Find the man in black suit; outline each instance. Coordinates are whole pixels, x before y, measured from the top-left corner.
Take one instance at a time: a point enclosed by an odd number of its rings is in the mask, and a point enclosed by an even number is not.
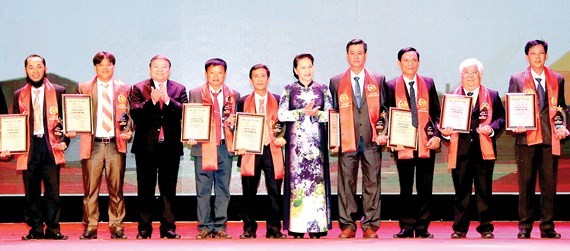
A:
[[[432,192],[435,154],[435,150],[439,148],[441,139],[440,140],[437,127],[440,115],[440,106],[437,92],[432,78],[421,76],[417,73],[420,63],[420,56],[416,49],[409,47],[399,50],[397,63],[403,73],[398,77],[388,81],[388,89],[387,93],[389,106],[412,111],[412,126],[416,127],[418,136],[417,143],[417,150],[406,149],[400,145],[394,148],[400,186],[400,195],[401,209],[400,225],[401,231],[392,237],[396,238],[413,238],[415,233],[415,238],[433,238],[432,234],[428,232],[430,209],[430,203]],[[414,172],[416,176],[417,205],[414,201],[412,196],[414,177]]]
[[[176,194],[176,188],[180,159],[183,154],[182,143],[180,142],[182,109],[182,104],[188,102],[185,86],[169,79],[171,63],[167,57],[160,55],[155,55],[149,63],[150,78],[134,85],[129,96],[131,116],[134,122],[136,130],[132,150],[135,156],[137,175],[138,194],[140,215],[137,239],[149,239],[152,234],[152,225],[151,214],[155,199],[155,190],[158,174],[158,184],[162,206],[160,233],[161,238],[177,239],[181,237],[176,232],[175,218],[173,212],[173,205]]]
[[[254,89],[251,94],[240,98],[237,104],[237,112],[255,113],[259,114],[266,115],[266,122],[263,140],[263,153],[260,155],[256,154],[246,153],[244,148],[238,151],[238,165],[241,169],[243,194],[242,219],[244,223],[243,230],[245,231],[240,235],[240,239],[256,238],[256,233],[257,227],[256,216],[260,213],[255,198],[259,184],[262,170],[264,173],[265,183],[270,202],[269,212],[267,213],[266,238],[281,239],[288,238],[280,232],[281,226],[281,218],[280,213],[282,202],[280,196],[284,173],[284,162],[282,148],[286,142],[283,137],[284,131],[278,120],[278,103],[281,96],[268,92],[267,87],[270,76],[270,70],[265,64],[256,64],[251,68],[249,73],[250,81]]]
[[[16,114],[28,114],[29,138],[29,153],[18,155],[17,169],[22,170],[26,201],[26,208],[24,214],[25,221],[31,228],[27,235],[22,236],[22,240],[43,239],[65,240],[69,237],[61,234],[59,220],[61,210],[59,202],[60,169],[65,163],[64,151],[69,143],[69,139],[63,135],[60,121],[61,101],[61,95],[65,93],[65,88],[59,85],[51,83],[46,76],[47,69],[45,59],[38,55],[32,54],[25,59],[25,68],[27,76],[27,84],[14,93],[12,112]],[[1,157],[11,156],[9,151],[3,151]],[[41,198],[41,185],[43,181],[44,187],[44,196]]]
[[[449,141],[450,147],[448,155],[448,166],[451,170],[455,191],[455,218],[451,238],[465,238],[469,228],[470,220],[466,212],[470,205],[472,189],[474,182],[476,200],[480,223],[476,230],[481,234],[481,238],[488,239],[494,238],[491,212],[490,207],[494,166],[497,154],[496,140],[505,128],[505,111],[498,93],[481,85],[481,81],[483,73],[483,64],[475,58],[470,58],[463,61],[460,65],[459,70],[461,78],[461,85],[453,93],[459,95],[464,95],[472,97],[472,109],[470,129],[469,133],[463,133],[453,132],[452,128],[441,129],[441,135]]]
[[[346,44],[346,57],[350,66],[347,71],[330,79],[329,87],[333,102],[333,109],[339,111],[340,117],[340,129],[342,133],[342,138],[340,146],[333,147],[331,152],[339,154],[338,185],[339,225],[342,231],[338,238],[355,238],[356,229],[355,216],[358,210],[356,191],[357,177],[359,165],[362,165],[363,181],[362,201],[364,215],[361,220],[361,226],[364,238],[378,238],[376,232],[380,226],[381,158],[381,145],[385,144],[386,138],[381,131],[377,131],[377,124],[384,109],[385,95],[385,76],[378,74],[374,74],[365,69],[365,64],[367,56],[367,45],[362,39],[353,39]]]
[[[214,127],[212,138],[210,142],[199,142],[190,139],[187,143],[192,146],[191,155],[195,157],[195,167],[197,199],[198,233],[195,238],[199,239],[214,238],[229,239],[233,238],[227,232],[227,213],[230,197],[229,185],[230,185],[232,161],[234,154],[231,150],[233,139],[232,127],[235,119],[236,103],[240,96],[238,92],[229,88],[225,83],[227,64],[223,59],[213,58],[205,62],[205,74],[206,82],[200,87],[190,90],[190,103],[199,103],[212,106],[213,114],[211,122]],[[211,217],[212,205],[210,200],[213,185],[215,197],[214,204],[214,216]]]
[[[535,93],[535,110],[539,111],[535,117],[536,130],[527,130],[523,127],[519,127],[513,130],[516,135],[515,147],[519,180],[519,232],[517,236],[520,239],[528,239],[531,235],[533,219],[535,188],[537,172],[540,181],[541,199],[540,205],[541,217],[540,224],[541,238],[561,238],[560,234],[555,231],[553,219],[554,209],[554,199],[556,192],[558,161],[561,151],[560,140],[566,138],[569,134],[564,116],[567,112],[564,95],[564,77],[545,66],[545,62],[548,57],[548,44],[541,40],[530,40],[525,47],[525,53],[529,66],[526,70],[512,75],[509,84],[509,93]]]

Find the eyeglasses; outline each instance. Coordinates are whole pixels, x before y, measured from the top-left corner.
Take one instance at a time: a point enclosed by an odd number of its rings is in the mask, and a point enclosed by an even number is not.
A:
[[[479,72],[477,71],[465,71],[461,73],[466,76],[472,75],[470,76],[475,76],[479,74]]]

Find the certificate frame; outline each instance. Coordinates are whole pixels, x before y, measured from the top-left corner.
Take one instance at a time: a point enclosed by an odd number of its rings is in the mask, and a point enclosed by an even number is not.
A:
[[[506,129],[516,129],[520,126],[522,126],[528,130],[536,129],[535,104],[535,94],[531,93],[506,93],[505,99],[506,121]],[[516,117],[512,115],[517,114]]]
[[[444,94],[442,103],[442,107],[440,119],[441,128],[452,128],[454,132],[465,133],[469,133],[470,129],[471,122],[471,118],[473,106],[473,98],[469,96],[460,95],[452,94]]]
[[[184,142],[190,140],[195,140],[198,142],[208,142],[211,140],[212,130],[212,105],[207,105],[200,103],[184,103],[182,109],[182,118],[181,123],[182,127],[181,134],[181,141]]]
[[[83,94],[62,94],[62,101],[63,129],[64,133],[71,131],[78,133],[93,133],[93,114],[92,99],[91,95]]]
[[[328,111],[328,137],[329,149],[331,149],[335,147],[340,147],[340,116],[339,112],[336,111],[332,109]]]
[[[238,112],[236,115],[236,126],[234,132],[234,138],[232,147],[233,151],[237,151],[240,149],[245,149],[246,153],[259,154],[263,154],[263,140],[265,128],[265,124],[266,116],[261,114],[249,113]]]
[[[387,145],[390,147],[395,147],[402,146],[408,149],[417,149],[418,128],[413,127],[411,122],[412,114],[410,110],[390,107],[389,111],[388,130],[388,140]]]
[[[2,114],[0,117],[0,151],[10,151],[11,154],[26,153],[29,151],[29,131],[28,114]]]

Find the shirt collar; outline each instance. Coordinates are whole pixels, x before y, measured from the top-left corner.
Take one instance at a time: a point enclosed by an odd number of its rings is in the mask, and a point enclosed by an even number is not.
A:
[[[410,83],[408,82],[415,81],[413,82],[417,84],[417,78],[415,74],[414,77],[411,79],[406,78],[408,77],[403,76],[403,79],[406,85],[407,85]]]
[[[541,83],[543,84],[545,83],[544,79],[545,81],[545,71],[543,70],[541,74],[536,73],[532,68],[531,70],[531,74],[533,78],[533,80],[536,84],[537,83],[536,78],[540,78],[542,79]]]

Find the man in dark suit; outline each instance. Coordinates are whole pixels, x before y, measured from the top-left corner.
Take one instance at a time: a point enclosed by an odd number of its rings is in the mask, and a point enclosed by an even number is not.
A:
[[[257,113],[258,114],[266,115],[266,122],[263,140],[263,152],[261,155],[257,154],[246,153],[244,148],[238,151],[238,166],[240,167],[242,178],[243,195],[242,218],[244,224],[243,228],[244,232],[240,235],[240,239],[256,238],[257,223],[256,219],[259,212],[255,198],[259,184],[262,170],[264,173],[266,188],[270,201],[269,213],[267,213],[266,238],[281,239],[288,238],[280,232],[281,226],[281,218],[280,213],[282,202],[280,196],[284,173],[284,162],[282,148],[286,142],[283,136],[285,132],[278,120],[278,109],[279,95],[273,94],[266,89],[269,82],[270,72],[269,68],[263,64],[256,64],[250,70],[249,74],[251,83],[254,89],[252,93],[239,99],[237,106],[237,112]]]
[[[350,66],[347,71],[330,79],[329,87],[333,102],[333,109],[339,111],[340,116],[341,144],[332,148],[332,153],[339,153],[338,186],[339,224],[342,231],[338,238],[355,238],[356,229],[355,216],[359,207],[356,198],[356,190],[358,167],[362,165],[363,181],[362,201],[364,215],[361,220],[364,238],[378,238],[377,231],[380,223],[381,159],[381,145],[386,144],[386,138],[381,131],[377,131],[377,125],[384,107],[385,97],[385,76],[378,74],[374,74],[365,69],[365,64],[367,56],[367,45],[362,39],[353,39],[346,44],[346,57]]]
[[[65,157],[63,152],[69,144],[69,139],[63,135],[60,121],[61,101],[61,95],[65,93],[65,88],[59,85],[53,84],[46,78],[47,67],[43,57],[34,54],[25,58],[25,68],[27,76],[27,84],[14,93],[12,112],[16,114],[28,114],[29,138],[29,153],[18,155],[17,169],[22,170],[26,201],[26,208],[24,214],[25,221],[31,228],[27,235],[22,236],[22,240],[42,239],[67,240],[67,236],[61,234],[59,220],[61,208],[59,202],[60,169],[65,163]],[[1,157],[11,156],[9,151],[3,151]],[[43,181],[44,187],[44,197],[40,197],[42,190],[41,185]]]
[[[241,94],[229,88],[224,82],[226,76],[227,64],[223,59],[213,58],[205,62],[205,77],[207,82],[200,87],[190,91],[190,103],[199,103],[212,106],[213,114],[211,122],[214,127],[210,142],[199,142],[189,139],[188,144],[192,145],[191,155],[195,157],[195,168],[197,199],[198,232],[196,239],[215,238],[228,239],[233,238],[227,232],[227,213],[230,197],[229,185],[230,185],[232,161],[234,154],[232,150],[233,134],[232,130],[235,119],[236,104]],[[214,204],[214,216],[211,216],[211,204],[210,199],[213,185],[215,197]]]
[[[497,154],[496,140],[505,128],[505,111],[498,93],[481,85],[481,80],[483,73],[483,64],[475,58],[470,58],[463,61],[460,65],[459,70],[461,78],[461,85],[453,93],[459,95],[464,95],[472,97],[472,109],[470,129],[469,133],[463,133],[453,132],[452,128],[441,129],[441,134],[450,144],[448,156],[448,167],[451,171],[455,190],[455,218],[451,238],[465,238],[469,228],[470,220],[466,212],[470,205],[472,189],[474,183],[476,200],[480,223],[476,230],[481,234],[481,238],[488,239],[494,238],[491,212],[490,207],[494,166]]]
[[[176,194],[176,188],[180,159],[183,154],[182,144],[180,140],[181,130],[182,105],[188,101],[185,86],[169,79],[171,63],[167,57],[160,55],[155,55],[149,63],[150,78],[134,85],[129,96],[131,113],[136,129],[132,150],[135,156],[137,174],[138,194],[140,215],[137,239],[149,239],[152,234],[152,225],[151,214],[155,199],[155,190],[158,174],[158,184],[162,206],[160,233],[161,238],[177,239],[181,237],[176,232],[175,218],[173,212],[173,205]]]
[[[112,239],[126,239],[127,237],[124,231],[123,221],[126,213],[123,191],[125,168],[125,161],[127,149],[127,140],[130,139],[132,133],[127,125],[130,124],[128,113],[129,106],[128,101],[130,86],[114,78],[114,68],[116,60],[113,54],[103,51],[95,54],[93,61],[96,77],[78,85],[78,93],[91,96],[92,108],[93,133],[81,133],[80,138],[80,153],[82,168],[84,190],[83,207],[83,218],[84,232],[79,238],[83,240],[88,239],[96,239],[99,217],[99,191],[103,174],[106,178],[109,195],[109,227]]]
[[[529,67],[524,71],[511,75],[508,93],[535,93],[535,110],[539,111],[536,115],[535,123],[537,130],[527,130],[523,127],[519,127],[513,130],[516,135],[515,147],[516,151],[517,167],[519,178],[519,232],[517,236],[520,240],[530,238],[533,225],[533,215],[536,178],[538,172],[540,181],[541,199],[540,205],[541,217],[540,224],[541,238],[561,238],[560,234],[556,232],[553,220],[554,208],[554,199],[556,192],[558,161],[561,151],[560,140],[567,137],[569,133],[566,127],[566,121],[562,115],[559,120],[554,118],[567,113],[564,95],[564,77],[545,66],[545,62],[548,57],[548,44],[541,40],[530,40],[525,47],[525,52]]]
[[[415,233],[415,238],[433,238],[432,234],[428,232],[430,208],[430,203],[432,192],[435,155],[435,150],[439,148],[441,139],[440,140],[437,127],[440,115],[440,106],[438,96],[433,79],[417,74],[420,63],[420,55],[413,47],[405,47],[398,52],[397,63],[402,72],[400,76],[389,81],[387,93],[389,100],[389,106],[412,111],[412,126],[416,127],[418,136],[417,143],[417,150],[409,149],[399,146],[393,148],[399,177],[401,210],[400,225],[401,231],[392,237],[396,238],[413,238]],[[414,172],[416,176],[416,187],[418,203],[414,203],[412,195],[414,178]]]

